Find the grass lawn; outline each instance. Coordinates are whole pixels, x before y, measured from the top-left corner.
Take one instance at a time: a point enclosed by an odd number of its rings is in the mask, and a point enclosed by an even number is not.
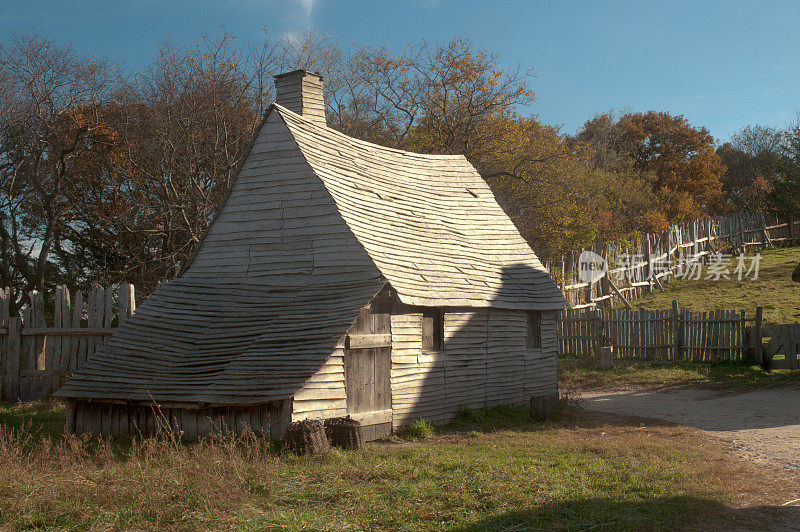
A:
[[[677,300],[679,305],[695,311],[706,311],[718,309],[733,310],[745,309],[749,315],[753,316],[757,306],[764,307],[764,322],[768,324],[800,322],[800,285],[791,281],[791,273],[800,260],[800,247],[790,247],[762,251],[758,278],[755,282],[746,278],[739,282],[733,275],[731,280],[684,280],[677,278],[664,285],[665,292],[656,291],[632,303],[633,306],[652,310],[670,308],[673,300]],[[736,268],[735,258],[730,270]]]
[[[583,359],[561,356],[559,360],[559,381],[563,386],[584,389],[621,389],[643,387],[669,387],[685,385],[695,385],[720,390],[743,391],[758,388],[800,384],[800,370],[776,369],[769,371],[763,370],[760,366],[734,362],[713,364],[678,363],[674,364],[636,363],[615,362],[615,366],[609,370],[601,370],[597,366]]]
[[[367,530],[518,530],[543,528],[569,530],[647,530],[741,526],[766,528],[785,518],[787,510],[774,507],[784,494],[771,501],[767,495],[783,488],[776,478],[725,456],[717,441],[687,428],[642,423],[622,418],[586,413],[573,406],[561,408],[561,420],[539,425],[528,420],[523,409],[502,408],[461,415],[455,423],[423,441],[399,441],[370,444],[362,452],[333,451],[318,458],[274,455],[268,443],[254,438],[222,439],[189,445],[154,439],[112,442],[60,436],[55,428],[62,414],[57,404],[22,405],[0,404],[0,528],[156,529],[163,528],[192,530],[209,528]]]

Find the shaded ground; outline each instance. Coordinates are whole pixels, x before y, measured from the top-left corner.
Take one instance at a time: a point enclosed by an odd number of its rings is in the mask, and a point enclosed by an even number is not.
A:
[[[587,391],[582,394],[588,410],[660,419],[705,430],[730,443],[735,454],[759,464],[795,472],[800,468],[800,387],[786,387],[762,389],[738,393],[723,393],[713,390],[690,387],[682,387],[664,390],[646,389],[610,391]]]

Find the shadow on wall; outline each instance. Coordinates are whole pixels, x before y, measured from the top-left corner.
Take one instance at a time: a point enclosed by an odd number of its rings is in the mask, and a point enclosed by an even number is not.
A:
[[[393,311],[392,323],[393,345],[392,349],[393,399],[397,424],[406,424],[420,418],[436,423],[447,423],[460,408],[475,409],[498,405],[528,404],[532,395],[557,396],[556,311],[541,312],[541,336],[536,343],[542,347],[528,347],[528,311],[497,308],[444,308],[443,343],[440,349],[420,349],[418,330],[424,309],[401,305]],[[513,305],[542,293],[542,285],[531,281],[538,278],[550,283],[550,276],[525,265],[515,265],[504,269],[502,287],[496,292],[495,303],[501,305]],[[552,301],[554,288],[544,284],[545,292]]]
[[[628,502],[602,498],[577,499],[544,505],[533,510],[509,512],[482,520],[468,527],[451,529],[466,532],[495,530],[570,529],[591,530],[660,530],[683,529],[707,526],[711,529],[759,529],[795,529],[800,519],[800,507],[761,506],[745,508],[730,508],[710,499],[685,496],[661,497],[639,502]]]

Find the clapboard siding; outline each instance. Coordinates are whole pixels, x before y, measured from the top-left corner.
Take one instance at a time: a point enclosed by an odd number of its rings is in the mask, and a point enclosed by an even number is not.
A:
[[[525,397],[537,395],[550,395],[558,393],[557,369],[557,358],[558,344],[557,327],[558,311],[548,311],[542,313],[541,327],[542,331],[541,342],[541,349],[528,348],[525,360]]]
[[[344,360],[344,343],[341,341],[335,350],[328,359],[320,368],[295,394],[293,398],[293,421],[299,421],[305,419],[325,419],[347,415],[347,399],[345,387]]]
[[[544,312],[542,316],[542,348],[527,348],[527,317],[525,311],[497,309],[446,310],[444,320],[445,334],[443,351],[436,353],[422,352],[422,310],[398,303],[392,313],[392,391],[394,416],[393,423],[396,428],[421,418],[437,423],[447,423],[462,407],[475,408],[505,404],[518,404],[527,402],[532,395],[557,393],[556,320],[557,312]]]
[[[492,309],[489,313],[487,356],[487,371],[488,377],[486,385],[487,405],[516,404],[527,400],[525,390],[525,369],[528,353],[526,346],[527,332],[527,316],[525,312],[500,309]]]

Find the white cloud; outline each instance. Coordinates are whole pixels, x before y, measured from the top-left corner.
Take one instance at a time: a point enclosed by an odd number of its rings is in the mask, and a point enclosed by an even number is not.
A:
[[[303,9],[305,18],[307,19],[311,17],[312,12],[316,2],[316,0],[294,0],[296,4],[297,4]]]

